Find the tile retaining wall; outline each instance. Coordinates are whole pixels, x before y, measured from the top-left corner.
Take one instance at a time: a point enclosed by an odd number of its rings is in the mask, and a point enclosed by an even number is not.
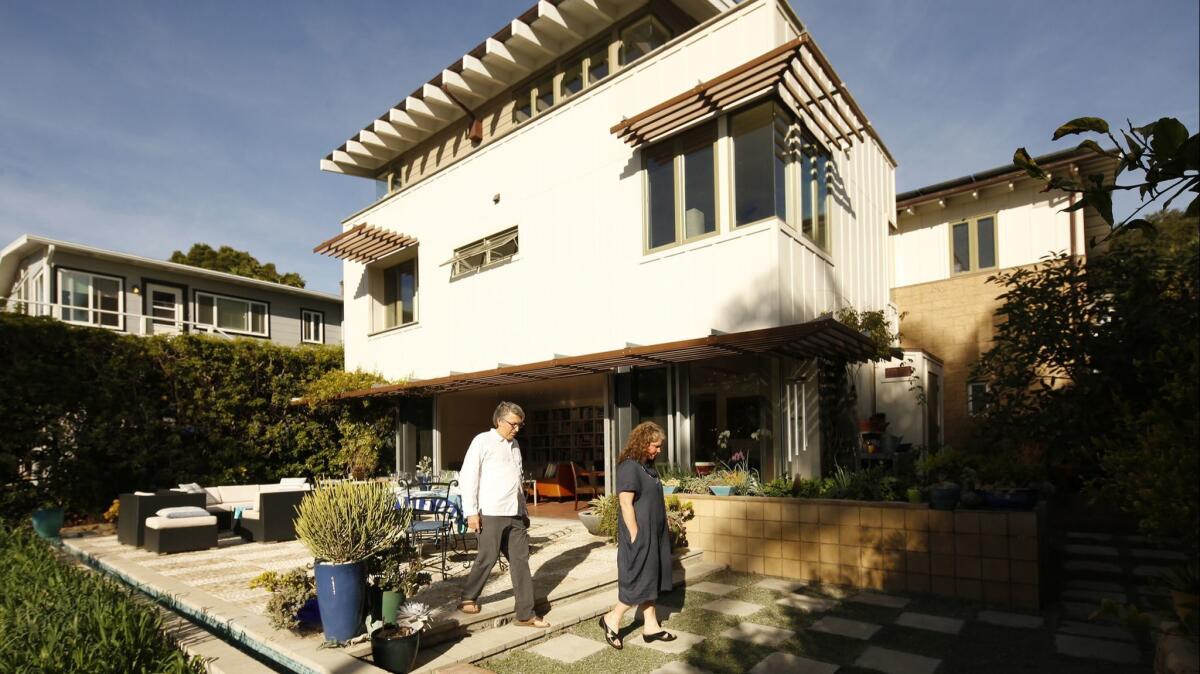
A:
[[[924,504],[892,503],[837,500],[678,494],[681,500],[693,502],[696,517],[687,524],[689,547],[704,550],[704,560],[746,572],[874,589],[931,593],[1027,609],[1040,608],[1044,552],[1044,506],[1031,513],[969,510],[937,511]]]

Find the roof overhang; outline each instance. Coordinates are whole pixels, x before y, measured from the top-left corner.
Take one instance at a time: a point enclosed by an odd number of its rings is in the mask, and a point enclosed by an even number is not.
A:
[[[620,367],[649,367],[689,362],[725,356],[751,354],[772,354],[804,359],[818,357],[860,362],[873,359],[877,353],[874,343],[864,335],[832,318],[823,318],[805,323],[643,346],[633,346],[622,349],[473,372],[347,392],[338,397],[352,398],[402,396],[428,396],[497,386],[528,383],[585,375],[608,373]]]
[[[809,33],[805,34],[737,67],[614,125],[610,131],[634,147],[660,140],[674,134],[695,123],[759,98],[776,94],[826,144],[845,150],[856,140],[862,142],[867,134],[874,139],[894,167],[895,160]]]
[[[321,160],[320,166],[323,171],[373,178],[388,164],[408,150],[446,128],[500,93],[589,40],[624,16],[645,5],[644,0],[539,0],[535,5],[407,96],[369,125]],[[675,0],[678,7],[701,22],[735,5],[729,0]]]
[[[320,244],[313,249],[314,253],[326,255],[347,261],[366,264],[376,261],[418,243],[417,239],[408,235],[388,230],[372,225],[362,223]]]

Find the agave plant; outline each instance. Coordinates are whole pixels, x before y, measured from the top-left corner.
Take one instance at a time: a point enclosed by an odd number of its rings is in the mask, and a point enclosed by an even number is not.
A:
[[[423,631],[428,625],[431,619],[431,608],[425,604],[418,602],[408,602],[399,609],[397,615],[397,625],[403,633],[407,629],[407,634],[411,634]]]
[[[310,550],[316,559],[329,564],[338,564],[362,561],[395,545],[402,538],[410,518],[410,510],[397,507],[395,494],[387,483],[343,483],[320,487],[307,494],[297,508],[296,535]]]

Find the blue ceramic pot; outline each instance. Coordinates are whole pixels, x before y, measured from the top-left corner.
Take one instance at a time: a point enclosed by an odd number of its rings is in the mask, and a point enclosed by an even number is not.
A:
[[[54,540],[59,538],[60,530],[63,524],[64,513],[61,507],[47,508],[35,510],[32,514],[32,522],[35,532],[42,538],[48,540]]]
[[[709,488],[715,496],[730,496],[733,491],[733,487],[728,485],[710,485]]]
[[[670,495],[674,493],[677,487],[672,485],[663,485],[662,487],[664,495]]]
[[[1008,510],[1032,510],[1036,505],[1039,499],[1039,493],[1036,489],[1020,488],[1022,489],[984,490],[979,492],[984,506],[991,509]]]
[[[961,489],[956,486],[950,487],[936,486],[930,489],[930,505],[933,509],[942,510],[954,510],[958,503],[961,495]]]
[[[326,640],[345,642],[363,632],[365,628],[363,621],[366,586],[366,567],[365,562],[339,564],[317,563],[315,567],[315,577],[322,627]]]

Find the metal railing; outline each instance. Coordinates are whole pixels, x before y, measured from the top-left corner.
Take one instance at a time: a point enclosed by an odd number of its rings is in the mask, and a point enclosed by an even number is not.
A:
[[[48,316],[70,324],[122,331],[136,335],[167,335],[185,332],[194,332],[217,335],[228,338],[234,338],[242,335],[228,332],[214,325],[203,324],[188,320],[162,318],[144,314],[82,307],[11,297],[0,296],[0,311],[37,316]],[[107,325],[100,322],[100,316],[116,316],[120,325]],[[84,321],[73,320],[67,317],[77,313],[82,313],[88,315],[88,320]]]

